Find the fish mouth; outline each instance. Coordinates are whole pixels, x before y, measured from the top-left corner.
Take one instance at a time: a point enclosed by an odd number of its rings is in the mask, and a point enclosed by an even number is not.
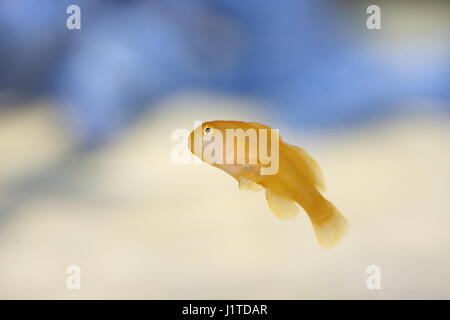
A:
[[[192,153],[191,142],[191,133],[188,138],[188,148]]]
[[[194,153],[193,148],[193,133],[191,132],[188,138],[188,149],[192,152],[190,153]]]

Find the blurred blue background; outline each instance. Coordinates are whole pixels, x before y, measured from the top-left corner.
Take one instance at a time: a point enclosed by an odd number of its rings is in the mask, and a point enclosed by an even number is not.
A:
[[[368,30],[365,25],[367,16],[363,2],[355,2],[304,0],[263,1],[193,0],[115,1],[111,0],[93,1],[15,0],[0,3],[0,97],[8,102],[42,96],[51,98],[72,123],[76,123],[76,134],[84,146],[97,145],[131,123],[139,113],[162,97],[184,90],[200,89],[253,97],[263,102],[262,107],[274,109],[293,125],[300,128],[342,126],[367,121],[393,112],[397,102],[411,97],[449,102],[450,60],[448,39],[438,38],[426,44],[426,49],[419,43],[403,49],[397,58],[385,44],[372,45],[378,34],[391,32],[391,22],[382,14],[382,30]],[[64,11],[69,4],[78,4],[81,9],[82,30],[69,30],[64,26],[68,15]],[[352,6],[359,9],[350,15]],[[445,49],[432,49],[444,45]],[[422,28],[418,22],[414,28]]]
[[[282,0],[0,0],[0,299],[95,299],[399,299],[450,298],[450,232],[450,204],[448,196],[450,185],[450,1]],[[306,215],[289,222],[279,220],[270,211],[262,193],[240,193],[235,181],[221,171],[206,165],[177,165],[171,157],[176,142],[170,138],[176,128],[193,129],[194,121],[220,119],[257,121],[279,129],[284,140],[307,150],[321,165],[327,185],[326,195],[350,221],[351,231],[339,245],[330,250],[320,249]],[[82,270],[82,290],[74,291],[66,289],[66,267],[78,264]],[[382,290],[366,289],[366,267],[375,264],[382,269]],[[375,3],[380,5],[382,30],[367,30],[367,7]],[[68,30],[66,8],[74,3],[81,8],[81,30]]]

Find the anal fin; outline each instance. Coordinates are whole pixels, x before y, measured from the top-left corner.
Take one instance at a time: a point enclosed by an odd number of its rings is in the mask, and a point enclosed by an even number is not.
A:
[[[298,214],[299,208],[296,203],[296,202],[288,198],[280,196],[274,193],[270,190],[266,188],[266,199],[270,208],[275,214],[278,218],[287,220],[295,218]]]

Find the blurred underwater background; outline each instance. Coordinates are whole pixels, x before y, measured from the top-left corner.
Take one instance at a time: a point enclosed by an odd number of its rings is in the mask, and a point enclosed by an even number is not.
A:
[[[0,287],[0,299],[446,299],[450,299],[450,198],[450,3],[446,1],[380,1],[284,0],[280,1],[180,0],[39,0],[5,0],[0,3]],[[222,172],[206,165],[178,165],[172,162],[172,132],[178,128],[193,129],[194,121],[219,119],[258,121],[279,129],[284,139],[307,150],[321,164],[327,184],[326,196],[347,216],[352,226],[349,235],[336,247],[325,251],[317,243],[306,214],[291,222],[277,220],[268,208],[262,193],[241,192],[235,181]],[[79,264],[82,274],[82,289],[68,291],[66,267]],[[367,290],[367,266],[379,265],[382,272],[382,290]],[[366,25],[368,5],[380,5],[382,30],[369,30]],[[81,8],[81,30],[68,30],[66,8],[74,3]]]

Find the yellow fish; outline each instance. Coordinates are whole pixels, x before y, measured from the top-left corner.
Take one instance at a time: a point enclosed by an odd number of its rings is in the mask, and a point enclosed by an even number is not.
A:
[[[265,190],[266,199],[271,210],[281,219],[291,219],[297,216],[299,209],[297,204],[304,208],[312,223],[317,239],[322,247],[330,247],[337,243],[345,234],[348,228],[348,223],[346,219],[332,203],[323,197],[320,191],[324,191],[324,184],[321,170],[317,162],[303,149],[286,143],[279,136],[278,131],[256,122],[225,121],[213,121],[203,123],[191,132],[188,142],[190,151],[205,162],[226,172],[238,180],[240,190]]]

